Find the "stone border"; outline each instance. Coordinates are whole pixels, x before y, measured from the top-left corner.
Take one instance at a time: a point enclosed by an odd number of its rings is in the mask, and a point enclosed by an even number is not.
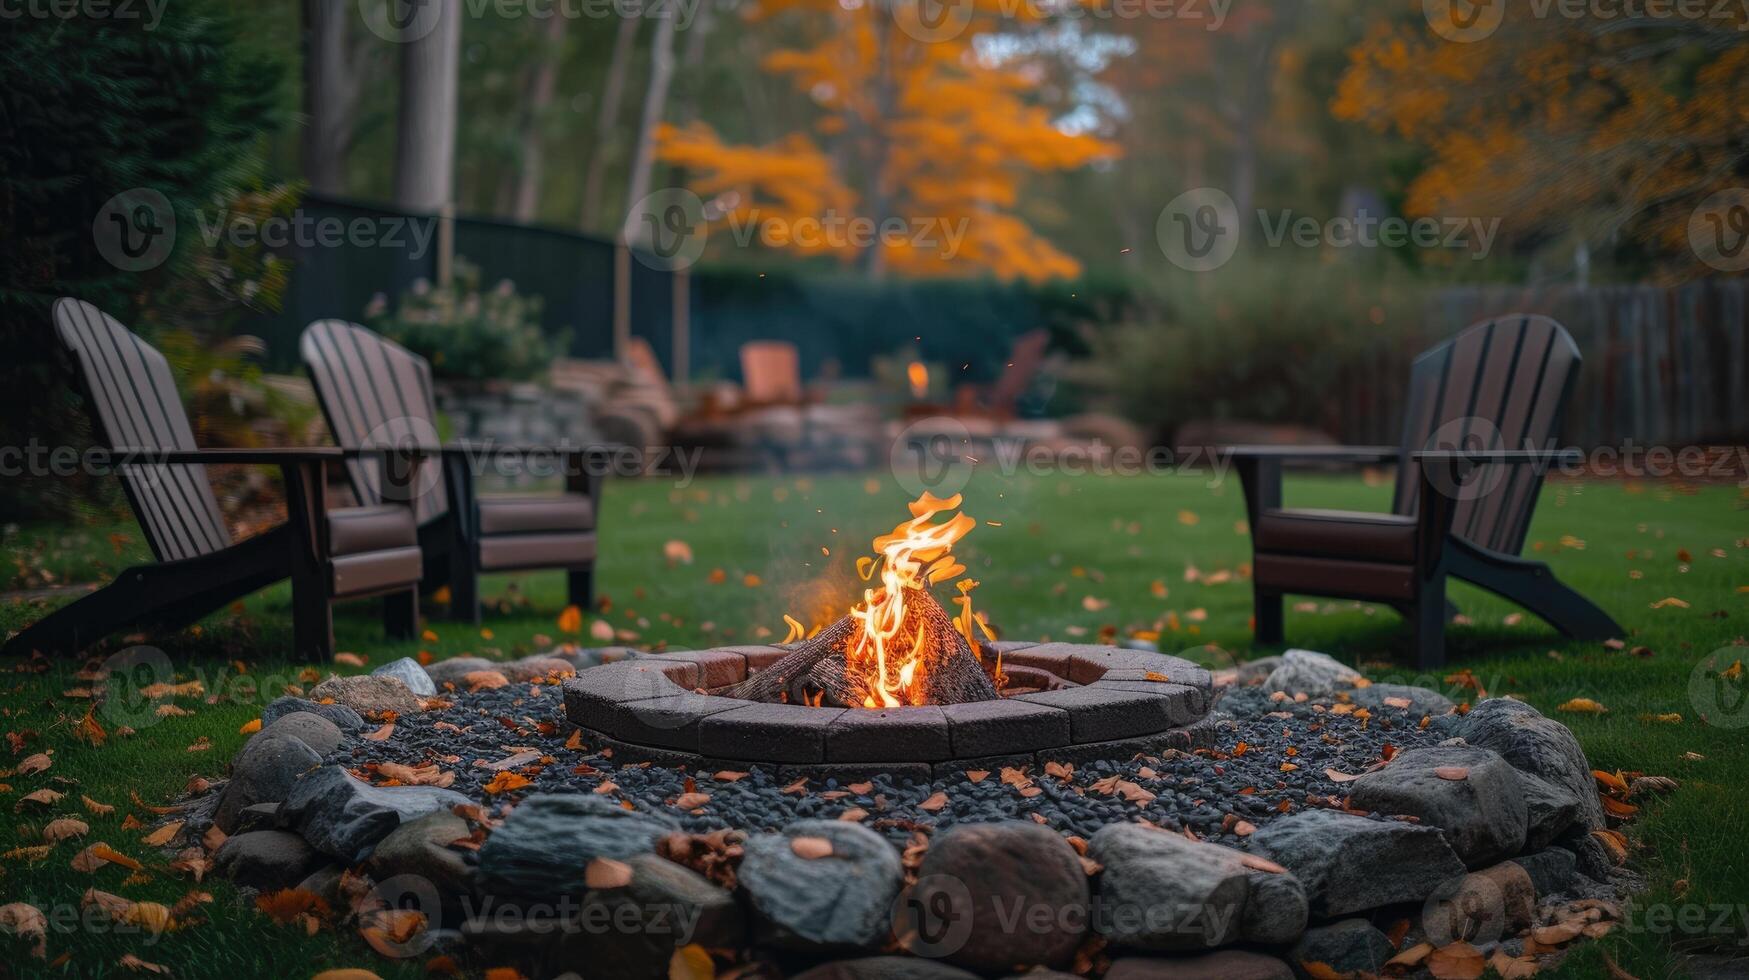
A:
[[[583,670],[563,685],[567,718],[623,760],[711,768],[771,766],[800,775],[833,776],[869,771],[928,779],[973,768],[1058,761],[1085,761],[1191,749],[1208,743],[1212,682],[1207,670],[1182,659],[1148,651],[1074,644],[985,643],[984,655],[1060,679],[1062,687],[991,702],[869,710],[758,703],[707,693],[733,685],[786,654],[782,646],[739,646],[700,651],[645,654]]]

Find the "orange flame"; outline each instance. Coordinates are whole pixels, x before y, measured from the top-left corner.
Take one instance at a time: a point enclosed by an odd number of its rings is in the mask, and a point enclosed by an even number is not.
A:
[[[927,492],[908,506],[913,518],[897,526],[891,534],[878,537],[872,542],[879,558],[859,561],[859,572],[866,581],[879,564],[880,589],[865,589],[862,601],[852,607],[850,614],[862,627],[847,655],[848,667],[863,674],[873,692],[865,701],[865,707],[889,707],[922,703],[927,651],[921,629],[912,638],[899,635],[907,614],[905,589],[924,589],[964,573],[967,569],[951,557],[951,546],[977,525],[975,519],[956,512],[943,523],[934,523],[935,515],[957,511],[963,499],[958,494],[944,500]],[[960,583],[962,614],[955,620],[970,639],[973,616],[968,592],[977,584],[969,579]]]

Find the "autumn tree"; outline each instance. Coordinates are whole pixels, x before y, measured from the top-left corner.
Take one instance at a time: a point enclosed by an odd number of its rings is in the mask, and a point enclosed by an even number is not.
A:
[[[979,21],[961,31],[936,32],[917,24],[909,7],[882,0],[855,5],[829,0],[776,0],[749,9],[748,20],[797,32],[807,41],[771,52],[759,66],[811,101],[816,112],[811,126],[763,145],[733,144],[703,121],[660,129],[656,148],[660,159],[686,170],[691,188],[721,208],[723,222],[744,229],[792,229],[806,219],[842,225],[855,218],[878,227],[895,219],[929,235],[887,235],[866,243],[843,236],[769,236],[763,240],[803,254],[830,254],[879,276],[889,271],[915,275],[989,273],[1005,278],[1044,279],[1075,276],[1081,265],[1044,238],[1020,214],[1028,175],[1073,169],[1118,155],[1117,145],[1089,134],[1066,131],[1033,96],[1037,76],[1032,68],[979,54],[975,44]],[[947,241],[945,229],[964,231],[957,246]]]
[[[1503,216],[1502,234],[1528,248],[1559,246],[1579,254],[1626,245],[1674,279],[1708,271],[1690,241],[1691,223],[1707,201],[1744,183],[1749,170],[1749,36],[1741,9],[1709,5],[1706,17],[1652,16],[1642,7],[1625,6],[1611,19],[1538,16],[1522,5],[1504,4],[1504,19],[1484,35],[1449,40],[1419,16],[1385,19],[1354,49],[1332,105],[1335,116],[1401,136],[1425,149],[1429,159],[1406,188],[1405,209],[1414,215]]]

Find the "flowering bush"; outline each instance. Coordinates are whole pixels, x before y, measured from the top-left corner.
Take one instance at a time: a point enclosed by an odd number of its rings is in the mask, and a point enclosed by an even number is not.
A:
[[[428,360],[437,378],[472,381],[532,379],[545,373],[562,344],[544,332],[540,323],[542,299],[519,294],[510,280],[502,280],[488,292],[481,292],[479,268],[457,256],[450,285],[439,288],[420,278],[400,299],[397,308],[390,312],[386,298],[378,293],[364,312],[370,327]]]

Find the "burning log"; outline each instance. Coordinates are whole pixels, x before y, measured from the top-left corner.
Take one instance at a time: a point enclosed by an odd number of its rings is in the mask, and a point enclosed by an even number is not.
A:
[[[764,701],[785,700],[848,707],[885,706],[873,653],[864,650],[853,665],[848,654],[862,639],[862,625],[848,615],[797,647],[795,651],[743,682],[722,692],[726,696]],[[1000,697],[987,671],[938,601],[925,589],[905,590],[905,618],[898,635],[904,638],[905,648],[889,651],[889,676],[899,664],[913,660],[910,643],[915,640],[916,652],[911,685],[898,693],[898,699],[907,704],[949,704],[994,700]]]

